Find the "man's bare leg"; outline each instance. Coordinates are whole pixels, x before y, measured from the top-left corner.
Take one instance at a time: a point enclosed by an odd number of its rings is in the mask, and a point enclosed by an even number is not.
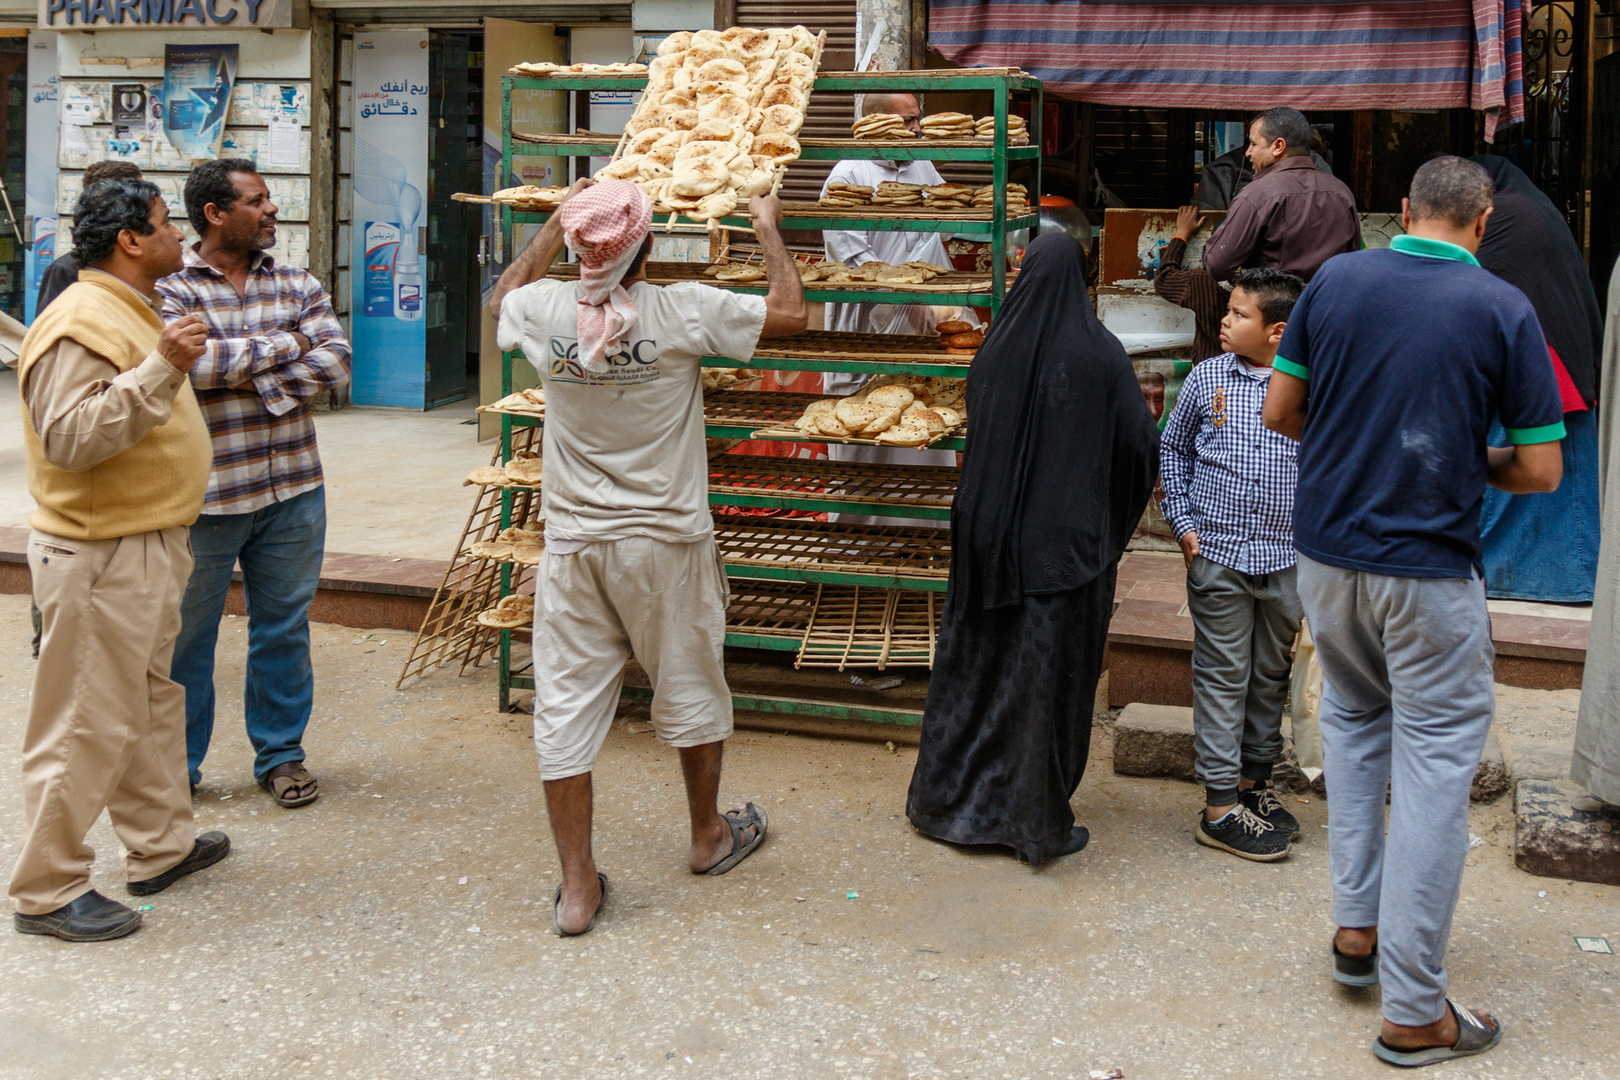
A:
[[[1441,1019],[1427,1025],[1417,1026],[1398,1025],[1383,1019],[1380,1037],[1384,1043],[1392,1048],[1405,1051],[1454,1046],[1460,1037],[1460,1025],[1451,1008],[1447,1007]],[[1487,1028],[1494,1032],[1497,1026],[1496,1021],[1483,1011],[1472,1010],[1474,1016]]]
[[[585,773],[564,779],[544,782],[548,814],[562,869],[563,880],[557,915],[558,924],[567,933],[581,933],[590,923],[601,902],[602,895],[592,852],[593,791],[591,773]]]
[[[1348,957],[1361,958],[1369,956],[1377,945],[1377,927],[1363,928],[1339,927],[1334,938],[1334,946],[1340,954]]]
[[[724,742],[717,742],[679,749],[689,808],[692,834],[692,842],[689,854],[689,868],[700,873],[715,865],[732,853],[732,839],[730,827],[718,810],[718,795]]]

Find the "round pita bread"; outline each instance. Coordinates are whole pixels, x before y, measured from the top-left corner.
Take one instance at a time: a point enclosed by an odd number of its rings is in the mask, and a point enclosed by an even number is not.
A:
[[[659,54],[648,67],[649,83],[661,79],[673,79],[675,73],[684,63],[684,57],[679,55]]]
[[[701,160],[713,160],[729,165],[735,153],[735,148],[728,142],[711,142],[693,141],[685,144],[675,153],[673,167],[678,170],[690,163]]]
[[[801,25],[795,25],[791,30],[793,37],[791,48],[795,51],[803,54],[808,58],[812,58],[816,55],[817,37]]]
[[[723,47],[725,39],[721,31],[710,29],[706,29],[693,32],[692,45],[703,44]]]
[[[871,390],[866,396],[868,401],[875,405],[886,408],[894,407],[903,410],[914,402],[915,396],[910,390],[902,386],[894,385],[887,385]]]
[[[683,67],[694,70],[701,67],[705,64],[716,60],[729,59],[729,52],[723,43],[701,43],[694,40],[693,44],[686,50],[683,60]]]
[[[739,32],[731,39],[730,46],[750,59],[755,60],[773,57],[775,50],[775,43],[772,35],[768,30],[738,28]]]
[[[739,134],[745,132],[736,124],[728,120],[715,119],[711,120],[702,120],[690,133],[687,140],[688,144],[695,142],[722,142],[735,143]]]
[[[804,110],[806,103],[806,96],[794,86],[782,83],[774,83],[765,89],[758,103],[762,109],[777,105],[787,105],[800,112]]]
[[[599,180],[604,179],[619,179],[626,180],[634,178],[638,172],[642,158],[638,155],[633,157],[628,155],[612,162],[597,172],[594,178]]]
[[[834,413],[838,421],[851,432],[865,431],[868,425],[877,421],[885,414],[886,410],[867,401],[858,395],[842,399],[835,408]]]
[[[837,437],[849,436],[850,431],[838,418],[835,411],[821,414],[815,417],[816,427],[820,434]]]
[[[763,169],[754,169],[748,176],[745,182],[736,189],[739,202],[754,197],[768,194],[775,183],[776,171],[773,167]]]
[[[674,194],[697,198],[709,195],[723,188],[729,179],[729,169],[721,162],[711,159],[701,159],[678,164],[671,182],[671,190]]]
[[[694,90],[696,85],[695,68],[688,68],[684,67],[675,73],[674,86],[676,91],[689,93]]]
[[[709,60],[702,65],[698,72],[699,82],[747,83],[747,69],[743,64],[728,57]]]
[[[690,94],[677,90],[664,93],[659,99],[658,104],[664,107],[679,110],[692,109],[697,107],[696,99]]]
[[[694,108],[689,108],[676,111],[668,114],[666,126],[675,132],[683,134],[696,127],[700,120],[698,110]]]
[[[665,57],[684,52],[691,44],[693,37],[693,33],[688,31],[677,31],[663,38],[656,50],[659,57]]]
[[[729,188],[722,188],[702,198],[689,216],[700,219],[718,219],[733,213],[737,205],[736,193]]]
[[[786,104],[776,104],[760,110],[761,121],[753,130],[759,134],[779,133],[794,136],[801,130],[804,120],[803,112]]]
[[[752,87],[761,87],[771,80],[778,66],[776,58],[773,56],[762,59],[752,60],[745,64],[748,85]]]
[[[815,68],[815,62],[810,56],[799,52],[790,52],[778,57],[776,71],[777,76],[790,75],[796,77],[813,75]]]
[[[752,154],[767,157],[772,165],[784,165],[798,159],[800,155],[800,145],[794,136],[778,133],[760,135],[753,141]]]
[[[716,96],[698,109],[701,121],[718,119],[745,126],[751,114],[751,107],[746,99],[733,93]]]
[[[643,129],[637,133],[625,148],[625,153],[638,155],[647,153],[659,140],[670,134],[668,129],[657,127]]]
[[[635,178],[635,182],[652,181],[672,177],[672,167],[666,163],[659,162],[644,155],[640,160]]]
[[[876,436],[876,441],[883,444],[913,447],[925,445],[930,441],[931,435],[929,429],[925,426],[908,422],[891,427]]]

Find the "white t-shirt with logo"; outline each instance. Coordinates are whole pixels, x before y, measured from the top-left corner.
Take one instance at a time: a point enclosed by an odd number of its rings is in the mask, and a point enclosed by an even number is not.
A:
[[[608,373],[587,374],[577,357],[577,283],[544,279],[512,291],[502,304],[497,336],[501,349],[520,348],[540,374],[546,398],[542,497],[548,541],[598,542],[639,536],[674,542],[700,541],[712,533],[700,371],[703,355],[750,360],[763,328],[766,312],[764,297],[738,294],[693,281],[660,287],[639,281],[627,289],[639,316],[627,336],[607,352]]]

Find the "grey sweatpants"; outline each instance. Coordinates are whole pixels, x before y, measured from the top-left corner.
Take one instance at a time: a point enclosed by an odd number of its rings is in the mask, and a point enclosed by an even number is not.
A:
[[[1494,711],[1493,648],[1483,580],[1405,578],[1350,571],[1299,556],[1297,583],[1326,677],[1320,719],[1330,819],[1330,855],[1336,924],[1349,927],[1378,927],[1383,1016],[1401,1026],[1430,1024],[1444,1016],[1447,981],[1443,961],[1467,852],[1469,792]],[[1385,827],[1385,787],[1389,792],[1387,837]]]
[[[1206,804],[1219,807],[1237,802],[1240,775],[1254,781],[1267,781],[1282,750],[1281,717],[1288,693],[1292,646],[1303,620],[1294,567],[1263,575],[1248,575],[1197,555],[1187,571],[1187,603],[1195,625],[1192,672],[1197,779],[1206,787]]]

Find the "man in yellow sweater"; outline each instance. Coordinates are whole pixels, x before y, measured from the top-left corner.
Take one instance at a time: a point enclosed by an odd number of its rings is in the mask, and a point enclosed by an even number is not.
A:
[[[10,887],[17,931],[76,941],[111,940],[139,929],[142,915],[88,887],[93,852],[84,839],[104,808],[126,853],[129,893],[148,896],[226,856],[230,840],[221,832],[196,836],[186,774],[184,690],[168,677],[183,593],[192,565],[187,532],[202,506],[212,458],[210,437],[186,375],[205,347],[207,327],[195,316],[165,326],[154,307],[156,281],[181,267],[181,238],[156,187],[146,181],[121,179],[98,182],[83,191],[74,212],[74,255],[81,277],[33,322],[18,359],[29,489],[37,503],[27,555],[44,628],[23,752],[24,832]]]

